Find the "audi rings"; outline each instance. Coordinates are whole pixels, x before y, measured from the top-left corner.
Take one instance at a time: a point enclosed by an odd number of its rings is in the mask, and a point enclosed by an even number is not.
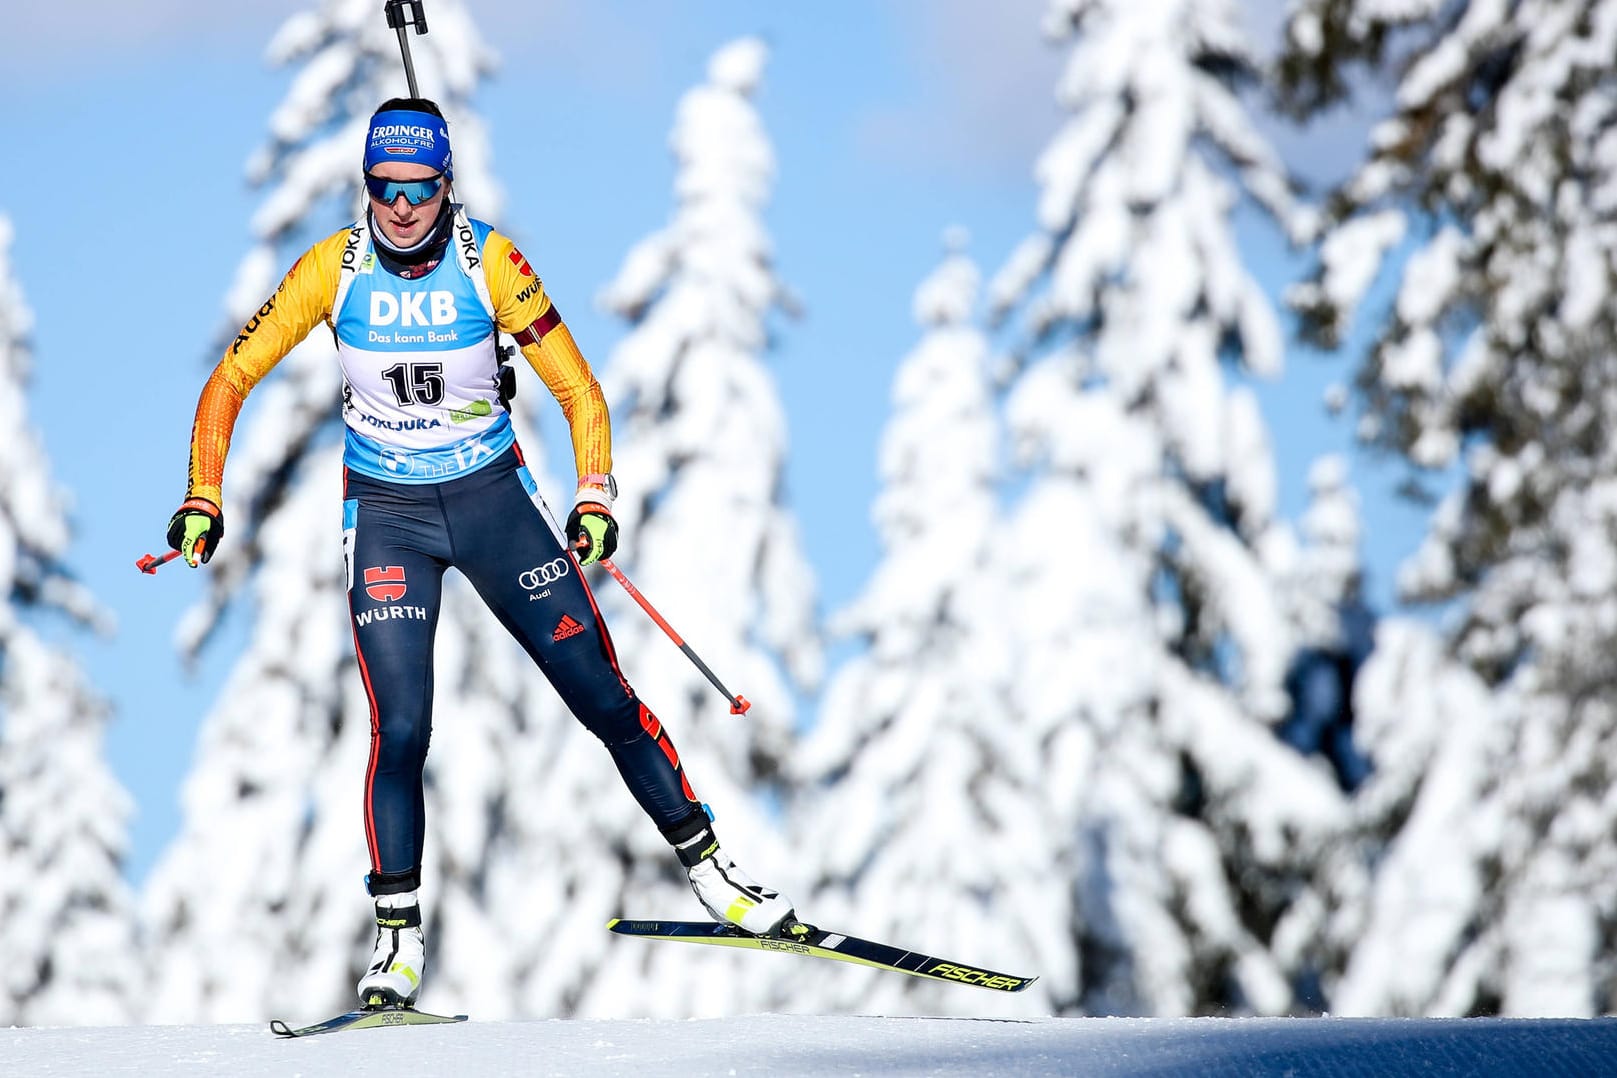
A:
[[[530,591],[535,591],[565,577],[570,572],[570,558],[560,557],[549,562],[524,572],[518,576],[519,586]]]

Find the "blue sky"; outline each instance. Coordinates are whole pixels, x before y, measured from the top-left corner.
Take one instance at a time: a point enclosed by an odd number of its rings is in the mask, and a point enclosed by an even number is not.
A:
[[[780,271],[804,302],[804,318],[782,325],[774,366],[791,425],[790,492],[828,609],[853,597],[878,554],[866,517],[892,370],[918,336],[909,311],[913,288],[940,258],[945,227],[966,226],[972,254],[990,274],[1033,225],[1032,161],[1060,118],[1051,95],[1060,57],[1037,36],[1042,0],[832,0],[812,5],[606,0],[467,0],[467,7],[504,64],[476,101],[492,132],[495,172],[507,192],[502,227],[520,242],[590,358],[603,362],[623,328],[592,305],[630,245],[667,220],[672,203],[667,137],[678,95],[701,80],[711,51],[740,34],[762,34],[773,50],[759,105],[779,158],[779,178],[770,218]],[[71,640],[97,687],[117,708],[107,747],[114,769],[137,800],[129,871],[138,881],[178,824],[178,798],[199,720],[218,692],[243,626],[228,623],[195,672],[183,670],[171,642],[182,611],[201,594],[201,575],[172,565],[154,578],[133,569],[139,554],[164,551],[163,526],[184,492],[186,454],[194,400],[213,362],[225,291],[248,244],[247,220],[259,201],[243,171],[291,77],[264,64],[263,43],[285,17],[313,3],[275,0],[244,7],[197,0],[154,0],[134,8],[107,0],[10,12],[0,52],[0,92],[12,105],[1,208],[17,229],[11,261],[36,316],[34,409],[58,482],[73,494],[76,538],[67,558],[118,620],[114,637]],[[1302,508],[1307,467],[1319,453],[1351,448],[1345,421],[1327,419],[1319,403],[1326,385],[1346,377],[1344,360],[1293,354],[1283,383],[1260,388],[1279,457],[1284,513]],[[1364,494],[1372,594],[1387,609],[1391,568],[1416,542],[1422,515],[1390,498],[1395,472],[1356,457],[1353,470]],[[1242,227],[1256,274],[1278,291],[1300,264],[1265,228]],[[1349,117],[1339,129],[1279,135],[1320,168],[1351,153],[1360,126]]]

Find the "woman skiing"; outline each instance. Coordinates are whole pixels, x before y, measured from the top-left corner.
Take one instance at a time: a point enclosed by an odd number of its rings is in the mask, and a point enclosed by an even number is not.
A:
[[[201,392],[192,434],[187,495],[168,525],[167,540],[193,567],[210,560],[224,534],[221,489],[224,465],[237,415],[251,389],[321,321],[332,327],[344,376],[343,546],[355,648],[372,718],[371,752],[364,782],[364,816],[377,925],[375,951],[357,990],[363,1006],[409,1006],[420,992],[425,942],[419,900],[424,832],[423,770],[431,723],[431,653],[445,569],[458,568],[546,676],[573,714],[605,744],[631,793],[675,850],[700,901],[714,917],[758,934],[789,932],[797,925],[789,899],[745,876],[722,850],[661,723],[629,686],[581,570],[617,548],[609,416],[599,385],[536,274],[511,240],[454,204],[451,148],[443,113],[425,97],[385,101],[370,120],[363,163],[368,209],[359,220],[315,244],[294,263],[275,292],[230,344]],[[562,543],[546,523],[499,388],[497,332],[508,332],[558,402],[569,424],[579,481]]]

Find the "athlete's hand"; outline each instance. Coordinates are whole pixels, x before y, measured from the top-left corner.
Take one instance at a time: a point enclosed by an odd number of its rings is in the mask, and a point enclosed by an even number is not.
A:
[[[178,550],[189,565],[195,567],[210,560],[224,532],[222,511],[210,501],[200,498],[188,498],[170,518],[167,531],[167,540],[172,549]]]
[[[573,509],[566,523],[565,531],[569,544],[578,555],[581,566],[587,566],[603,558],[611,558],[617,547],[618,527],[610,509],[603,504],[592,502],[580,502]]]

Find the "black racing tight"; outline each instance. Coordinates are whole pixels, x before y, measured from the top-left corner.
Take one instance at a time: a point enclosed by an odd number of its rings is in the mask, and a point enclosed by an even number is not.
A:
[[[345,476],[344,543],[356,651],[372,714],[371,753],[365,781],[365,819],[374,893],[411,890],[418,884],[425,834],[423,772],[431,732],[433,636],[439,615],[444,571],[452,565],[465,575],[494,614],[542,670],[572,713],[605,744],[633,796],[666,836],[685,831],[701,810],[665,730],[624,679],[601,615],[576,562],[544,520],[531,479],[515,447],[473,473],[438,483],[408,484],[385,482],[350,472]]]

